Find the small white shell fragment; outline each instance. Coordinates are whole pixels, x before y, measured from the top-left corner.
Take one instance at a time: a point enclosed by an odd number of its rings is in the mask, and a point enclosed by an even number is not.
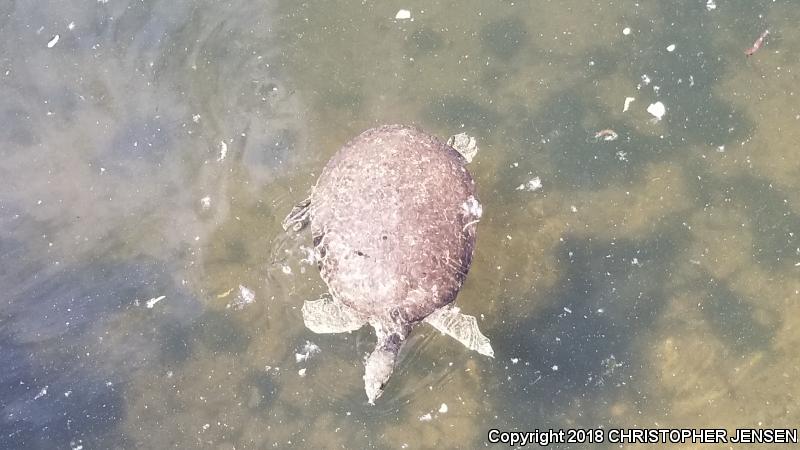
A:
[[[540,177],[537,176],[528,181],[527,183],[519,185],[515,190],[525,190],[531,192],[537,191],[543,187]]]
[[[68,29],[70,30],[74,30],[75,26],[75,22],[73,21],[68,24]]]
[[[313,355],[321,352],[320,347],[310,341],[306,341],[306,342],[302,349],[295,353],[296,361],[298,363],[308,360]]]
[[[195,123],[199,123],[200,119],[201,119],[201,115],[199,114],[193,114],[192,117],[193,122]]]
[[[255,299],[255,292],[248,288],[243,285],[238,285],[239,293],[233,301],[233,305],[235,309],[242,309],[247,305],[253,303]]]
[[[57,34],[47,43],[47,47],[49,48],[53,48],[58,42],[60,38],[61,37]]]
[[[626,97],[624,102],[623,111],[624,112],[626,112],[629,108],[630,104],[634,101],[635,101],[635,97]]]
[[[146,306],[148,309],[152,309],[157,303],[166,298],[166,296],[165,295],[161,295],[161,296],[153,298],[152,298],[146,302]]]
[[[572,205],[570,207],[571,212],[576,213],[578,210],[576,206]]]
[[[623,35],[627,35],[626,36],[631,34],[631,29],[629,27],[625,27],[622,31]]]
[[[648,106],[647,111],[649,113],[657,120],[661,120],[664,115],[666,111],[664,104],[659,101],[651,104]]]
[[[448,412],[448,406],[444,403],[442,403],[439,409],[439,413],[441,413],[443,414]]]
[[[706,9],[709,11],[715,10],[717,6],[714,0],[707,0],[706,5]]]
[[[204,211],[209,209],[211,205],[211,200],[210,196],[206,196],[200,199],[200,201],[201,207]]]
[[[400,20],[404,20],[411,19],[411,11],[406,9],[401,9],[399,10],[398,10],[395,16],[395,19]]]
[[[217,160],[219,162],[223,161],[225,158],[227,154],[228,149],[227,145],[224,141],[220,141],[219,150],[220,148],[220,155]]]
[[[558,365],[553,365],[552,368],[553,371],[558,371]]]
[[[419,421],[424,422],[433,420],[432,419],[432,415],[429,413],[426,414],[419,417]]]
[[[301,377],[305,377],[307,369],[305,368],[301,368],[303,369],[298,370],[298,375]]]
[[[671,44],[667,46],[666,49],[669,52],[673,52],[675,50],[676,46],[675,44]]]

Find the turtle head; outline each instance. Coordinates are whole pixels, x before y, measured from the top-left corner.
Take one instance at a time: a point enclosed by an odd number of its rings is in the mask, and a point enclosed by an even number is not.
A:
[[[376,399],[380,397],[393,371],[397,355],[399,351],[402,341],[402,337],[397,334],[390,334],[377,342],[375,350],[370,354],[365,363],[365,373],[364,377],[365,389],[370,404],[374,405]]]

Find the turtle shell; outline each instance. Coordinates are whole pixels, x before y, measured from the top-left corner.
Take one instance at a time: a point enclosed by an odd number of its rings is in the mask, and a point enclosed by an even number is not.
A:
[[[311,231],[320,259],[321,275],[334,297],[369,318],[384,318],[388,315],[395,322],[415,323],[454,300],[469,270],[475,242],[475,229],[482,209],[476,198],[474,181],[465,167],[466,161],[458,152],[439,139],[417,128],[400,125],[387,125],[365,131],[345,145],[330,159],[319,178],[311,199]]]

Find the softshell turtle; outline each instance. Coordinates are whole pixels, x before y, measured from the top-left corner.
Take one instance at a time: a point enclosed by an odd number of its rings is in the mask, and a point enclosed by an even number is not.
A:
[[[329,288],[330,298],[304,302],[302,310],[305,326],[317,333],[335,333],[355,331],[367,323],[374,328],[377,339],[375,349],[365,361],[365,389],[370,405],[380,396],[393,370],[398,352],[414,326],[424,321],[479,353],[494,357],[489,340],[479,331],[475,317],[463,314],[452,305],[470,267],[476,235],[476,229],[482,210],[475,193],[474,181],[465,167],[465,157],[450,145],[463,146],[467,154],[475,150],[475,142],[464,135],[454,136],[447,144],[417,128],[400,125],[385,125],[365,131],[341,148],[325,166],[310,197],[296,206],[283,222],[284,228],[298,231],[310,221],[314,247],[322,278]]]

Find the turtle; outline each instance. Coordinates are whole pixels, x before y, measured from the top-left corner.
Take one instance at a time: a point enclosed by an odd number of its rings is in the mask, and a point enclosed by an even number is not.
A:
[[[330,293],[319,300],[306,300],[301,310],[305,326],[315,333],[339,333],[355,331],[368,324],[373,327],[377,338],[375,348],[365,361],[364,385],[369,404],[373,405],[381,395],[393,371],[398,353],[413,327],[423,321],[481,354],[495,357],[489,339],[480,332],[475,316],[465,315],[453,304],[470,267],[476,239],[476,228],[482,214],[482,207],[476,195],[475,182],[466,168],[467,159],[454,146],[471,158],[476,150],[475,140],[463,133],[452,137],[447,143],[415,126],[394,124],[368,129],[347,143],[329,159],[307,199],[296,205],[282,223],[283,229],[299,231],[310,222],[314,252],[321,275]]]

